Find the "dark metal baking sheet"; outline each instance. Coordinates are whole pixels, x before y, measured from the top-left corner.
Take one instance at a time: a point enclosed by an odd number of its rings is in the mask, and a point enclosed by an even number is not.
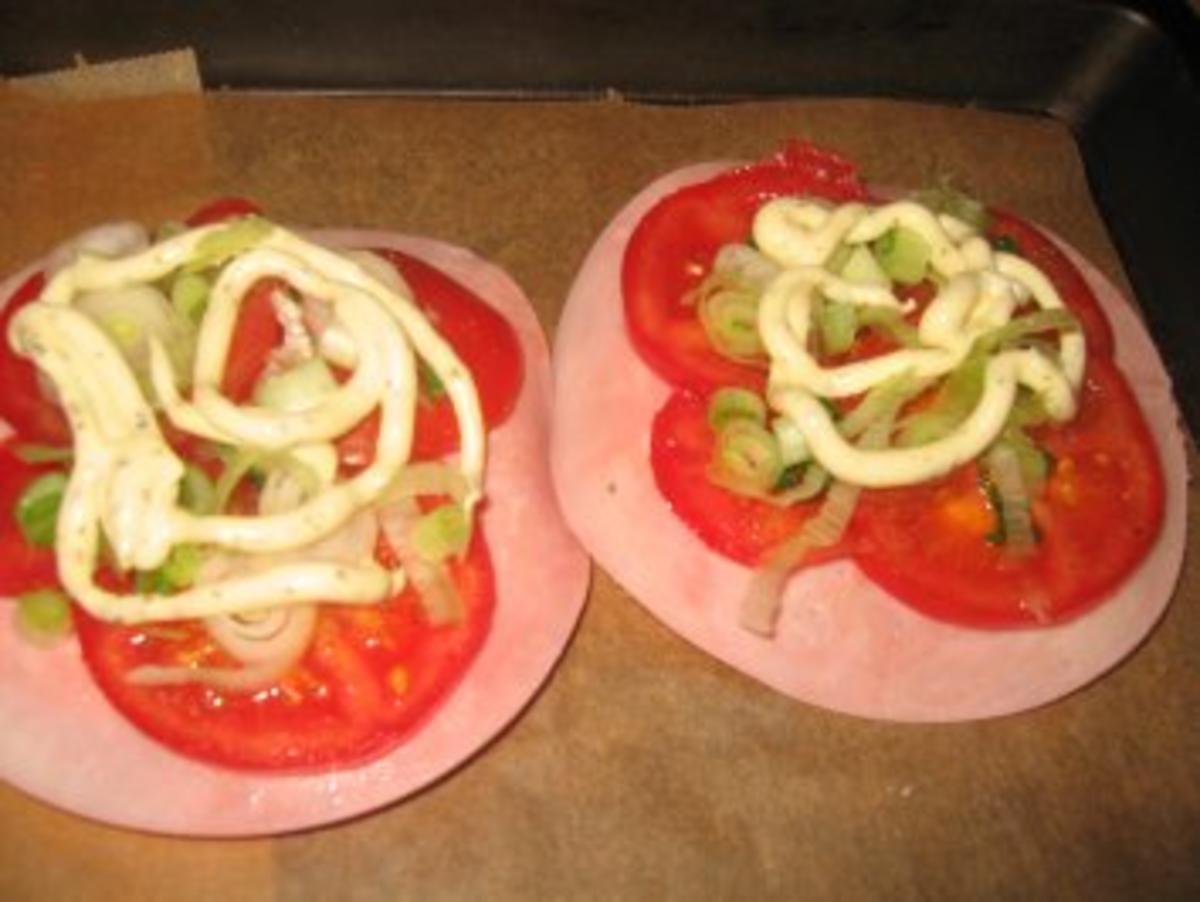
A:
[[[1193,435],[1200,435],[1200,318],[1194,311],[1200,292],[1200,103],[1195,64],[1200,28],[1188,0],[1112,3],[1053,0],[841,0],[835,3],[762,0],[738,4],[672,0],[530,0],[520,3],[359,0],[163,3],[150,0],[44,0],[36,5],[0,1],[0,73],[10,76],[70,65],[79,55],[93,62],[186,46],[196,49],[206,85],[213,88],[374,92],[499,97],[596,97],[612,93],[647,102],[699,103],[769,96],[888,96],[983,106],[1056,117],[1074,130],[1092,187],[1176,384],[1176,392]]]

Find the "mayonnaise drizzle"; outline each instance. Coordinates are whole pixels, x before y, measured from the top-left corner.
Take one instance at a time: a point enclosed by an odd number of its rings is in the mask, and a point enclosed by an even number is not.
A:
[[[1026,259],[992,250],[986,239],[966,223],[906,200],[870,208],[858,202],[834,207],[825,202],[788,198],[771,201],[758,211],[753,228],[755,243],[767,258],[785,269],[768,284],[759,304],[758,329],[771,360],[767,398],[780,417],[777,427],[800,436],[814,458],[838,479],[868,487],[907,485],[937,477],[981,453],[1000,434],[1022,384],[1039,397],[1051,419],[1062,421],[1074,417],[1086,362],[1086,349],[1081,331],[1062,334],[1056,359],[1033,350],[999,352],[987,362],[983,393],[974,411],[948,436],[920,447],[865,450],[846,442],[820,398],[850,398],[905,372],[919,378],[942,377],[961,365],[979,337],[1009,322],[1018,308],[1030,298],[1044,309],[1062,308],[1063,302],[1049,279]],[[832,301],[906,309],[886,286],[848,282],[824,267],[839,244],[856,245],[873,241],[899,225],[918,233],[931,249],[930,265],[943,284],[923,313],[917,327],[919,346],[833,367],[823,367],[808,349],[813,303],[817,292]]]
[[[86,254],[54,274],[40,299],[14,316],[8,339],[54,382],[75,437],[75,462],[59,514],[56,547],[60,577],[67,591],[97,618],[126,623],[219,615],[318,601],[358,604],[382,601],[403,583],[403,572],[390,572],[374,562],[343,563],[294,559],[259,571],[198,585],[171,595],[113,593],[94,583],[102,535],[121,569],[154,570],[180,544],[195,543],[262,555],[297,549],[329,535],[380,498],[410,457],[417,392],[416,355],[420,355],[444,383],[459,421],[462,445],[458,461],[466,486],[464,502],[469,511],[481,494],[485,440],[477,393],[467,370],[396,282],[371,275],[355,262],[273,225],[256,244],[224,267],[213,288],[197,342],[190,401],[180,396],[166,351],[156,342],[151,347],[151,379],[163,411],[175,426],[221,442],[324,459],[330,442],[376,408],[381,412],[374,462],[349,480],[322,479],[322,489],[294,508],[262,516],[198,515],[177,504],[185,467],[163,438],[153,409],[119,351],[101,328],[71,305],[82,293],[148,284],[163,278],[200,256],[204,240],[227,226],[198,228],[124,257],[109,259]],[[337,326],[353,344],[354,372],[344,384],[299,410],[280,411],[234,404],[219,391],[242,296],[255,281],[277,276],[299,291],[330,301]]]

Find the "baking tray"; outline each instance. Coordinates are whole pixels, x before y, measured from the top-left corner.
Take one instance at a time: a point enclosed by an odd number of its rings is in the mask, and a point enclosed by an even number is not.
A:
[[[1174,377],[1176,393],[1192,435],[1200,435],[1200,319],[1193,311],[1200,285],[1200,99],[1195,68],[1200,26],[1185,2],[1117,4],[1060,0],[840,0],[836,3],[758,2],[716,4],[686,0],[643,0],[635,4],[580,0],[538,0],[514,4],[467,0],[454,3],[341,0],[335,4],[296,0],[164,4],[147,0],[94,3],[50,0],[0,9],[0,69],[6,77],[66,66],[82,57],[92,62],[188,46],[197,51],[205,85],[214,89],[306,91],[526,99],[620,97],[644,103],[705,103],[769,97],[826,96],[894,97],[991,108],[1053,117],[1068,125],[1078,142],[1095,200],[1116,244],[1152,332]]]

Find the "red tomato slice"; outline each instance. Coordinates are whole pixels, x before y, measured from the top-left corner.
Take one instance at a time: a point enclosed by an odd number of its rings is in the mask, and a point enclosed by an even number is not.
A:
[[[241,217],[262,214],[262,210],[254,201],[241,197],[232,196],[217,199],[203,206],[186,218],[185,222],[190,228],[222,222]]]
[[[1065,303],[1080,319],[1086,339],[1089,354],[1111,357],[1114,343],[1111,327],[1087,281],[1079,270],[1051,239],[1036,227],[1009,213],[994,209],[989,211],[991,218],[987,233],[992,240],[1007,239],[1015,244],[1017,253],[1039,268],[1053,283]]]
[[[33,590],[58,587],[58,581],[55,556],[52,548],[40,548],[28,545],[14,517],[17,500],[31,481],[38,476],[56,468],[48,466],[27,464],[14,453],[12,440],[0,445],[0,561],[4,562],[0,570],[0,595],[10,596]]]
[[[60,408],[47,401],[40,388],[36,368],[30,361],[13,351],[7,339],[10,322],[18,310],[39,297],[46,281],[40,272],[28,278],[7,300],[0,315],[0,415],[24,441],[64,446],[69,446],[72,440],[69,426]]]
[[[664,198],[641,220],[631,237],[624,258],[622,276],[625,316],[630,338],[642,359],[667,381],[677,386],[702,390],[729,384],[761,389],[765,379],[764,369],[728,360],[712,348],[689,297],[709,271],[716,252],[724,244],[745,240],[750,233],[754,214],[764,202],[782,195],[811,195],[842,202],[866,197],[852,164],[835,155],[798,142],[764,162],[732,170],[703,183],[688,186]]]
[[[973,466],[962,468],[945,480],[916,487],[864,493],[858,520],[859,541],[855,561],[872,580],[904,602],[931,617],[977,627],[1041,625],[1073,618],[1099,603],[1127,577],[1147,553],[1162,525],[1164,486],[1158,452],[1137,403],[1119,371],[1108,360],[1094,359],[1090,364],[1079,415],[1066,429],[1045,429],[1037,438],[1056,460],[1054,471],[1032,512],[1042,539],[1033,555],[1018,558],[986,540],[996,523]]]
[[[708,397],[685,391],[676,391],[655,417],[651,441],[651,462],[658,487],[675,512],[702,541],[715,550],[750,567],[764,562],[766,555],[795,532],[817,512],[821,502],[799,503],[785,508],[735,494],[712,483],[706,475],[715,445],[714,433],[707,421]],[[813,565],[844,556],[849,549],[844,542],[810,554],[807,563]]]
[[[222,393],[236,403],[246,403],[267,364],[270,352],[282,342],[283,331],[274,310],[271,296],[285,285],[280,279],[268,278],[256,282],[241,302],[222,380]]]
[[[321,609],[313,643],[300,663],[275,685],[253,693],[231,693],[195,685],[147,687],[129,682],[125,676],[134,668],[149,664],[175,666],[190,663],[211,667],[234,666],[195,620],[134,627],[108,624],[77,610],[75,619],[84,657],[97,683],[115,707],[139,729],[182,754],[231,767],[248,769],[299,770],[354,764],[385,752],[420,724],[455,685],[483,643],[494,608],[494,583],[489,553],[478,531],[467,556],[449,568],[466,610],[463,623],[436,627],[428,623],[417,595],[411,588],[385,604],[362,607],[328,606]]]
[[[504,422],[515,406],[523,378],[523,360],[516,334],[505,319],[468,289],[423,261],[398,251],[386,249],[374,251],[394,265],[411,288],[418,302],[439,332],[450,344],[471,373],[478,391],[484,420],[490,429]],[[423,396],[418,406],[413,451],[414,459],[428,459],[442,457],[457,450],[459,437],[457,423],[451,402],[443,395],[432,399]],[[338,446],[342,461],[350,467],[363,466],[373,459],[379,416],[374,412],[339,441]]]

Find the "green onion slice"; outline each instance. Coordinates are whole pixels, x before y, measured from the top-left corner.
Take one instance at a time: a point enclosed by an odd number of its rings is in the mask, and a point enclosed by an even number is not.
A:
[[[715,457],[710,468],[720,482],[728,487],[740,486],[752,493],[770,491],[778,481],[783,469],[778,444],[773,434],[761,425],[739,419],[727,424],[718,435]]]
[[[859,320],[856,305],[826,300],[814,306],[813,315],[820,340],[820,346],[826,354],[835,355],[844,353],[852,348],[859,326]]]
[[[896,226],[888,231],[873,243],[873,250],[877,260],[884,271],[894,281],[906,284],[914,284],[924,280],[932,253],[929,243],[918,233],[903,226]]]
[[[757,328],[758,300],[756,295],[736,290],[722,289],[706,296],[700,302],[699,315],[709,341],[718,352],[731,359],[742,361],[759,358],[764,354],[764,347]]]
[[[64,496],[68,480],[66,474],[56,471],[38,477],[28,484],[16,502],[14,516],[24,537],[29,544],[39,547],[50,547],[54,545],[58,513]]]
[[[232,257],[251,249],[263,241],[274,227],[269,221],[257,216],[246,216],[238,219],[226,227],[210,233],[197,242],[193,258],[183,269],[188,272],[197,272],[219,264]]]
[[[414,548],[421,557],[431,563],[440,563],[452,556],[458,556],[465,552],[471,538],[471,523],[463,507],[457,504],[444,504],[423,515],[414,525],[412,539]]]
[[[72,448],[32,443],[20,443],[13,446],[13,450],[16,456],[24,462],[32,464],[55,463],[69,463],[73,461],[74,453]]]
[[[707,413],[708,423],[715,432],[720,432],[730,421],[743,419],[760,426],[765,425],[767,417],[767,406],[762,397],[753,391],[738,387],[723,387],[714,392],[710,398]]]
[[[23,593],[15,597],[14,625],[20,635],[37,645],[50,645],[68,636],[73,631],[69,600],[61,591],[50,589],[42,589]]]

